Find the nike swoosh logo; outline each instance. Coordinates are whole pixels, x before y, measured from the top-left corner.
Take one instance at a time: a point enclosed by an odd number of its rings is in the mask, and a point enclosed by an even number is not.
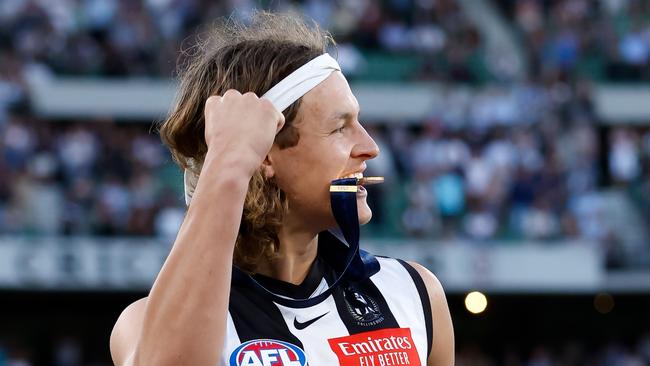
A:
[[[303,322],[299,322],[295,316],[293,325],[297,330],[301,330],[306,328],[315,322],[329,313],[329,311],[317,317],[307,321]]]

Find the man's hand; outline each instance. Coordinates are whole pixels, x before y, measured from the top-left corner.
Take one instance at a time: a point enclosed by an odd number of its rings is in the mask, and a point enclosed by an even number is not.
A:
[[[243,94],[231,89],[225,92],[223,96],[212,96],[207,99],[205,106],[205,138],[209,154],[215,153],[221,155],[220,159],[226,159],[223,154],[241,163],[243,168],[252,175],[259,168],[272,146],[275,136],[285,123],[283,114],[278,112],[269,100],[261,98],[251,92]]]

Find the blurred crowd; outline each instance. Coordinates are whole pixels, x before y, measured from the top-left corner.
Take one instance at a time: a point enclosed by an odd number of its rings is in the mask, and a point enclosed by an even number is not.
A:
[[[557,71],[568,74],[582,74],[598,79],[634,82],[650,80],[650,2],[643,0],[553,0],[547,1],[527,0],[517,1],[497,1],[508,15],[518,32],[534,74],[543,74],[550,71]]]
[[[49,123],[27,116],[13,116],[0,129],[0,232],[9,234],[131,236],[173,236],[183,216],[180,193],[177,188],[182,179],[158,137],[144,124],[116,125],[111,121]]]
[[[179,50],[190,47],[195,33],[204,25],[224,15],[245,19],[255,7],[302,14],[315,20],[335,35],[339,44],[339,58],[345,71],[351,75],[364,66],[363,50],[379,50],[402,53],[415,52],[427,57],[421,66],[423,71],[441,76],[448,75],[454,80],[476,80],[481,64],[480,39],[479,34],[465,17],[454,0],[419,1],[329,0],[280,1],[260,0],[146,0],[130,1],[108,0],[3,0],[0,4],[0,50],[5,63],[36,64],[56,74],[110,76],[171,76],[179,61]]]
[[[335,35],[339,44],[339,58],[346,73],[352,76],[386,59],[371,58],[376,53],[399,54],[405,58],[414,58],[418,61],[402,75],[407,78],[446,80],[458,82],[483,82],[502,78],[498,67],[485,54],[485,40],[456,0],[293,0],[232,0],[222,1],[200,0],[2,0],[0,6],[0,64],[40,65],[57,74],[111,76],[172,76],[179,58],[179,48],[187,49],[193,42],[192,36],[203,25],[223,15],[244,19],[255,7],[277,11],[291,11],[312,18]],[[592,78],[634,81],[650,79],[650,5],[645,0],[519,0],[493,2],[515,29],[532,76],[540,76],[555,72],[586,75]]]
[[[574,88],[564,85],[547,88],[533,84],[523,85],[507,93],[489,88],[472,95],[449,95],[444,112],[434,114],[415,129],[406,129],[398,124],[387,125],[385,134],[378,130],[370,131],[387,147],[377,163],[382,166],[382,159],[391,159],[396,162],[399,182],[406,182],[406,206],[400,219],[402,229],[411,236],[430,237],[463,236],[478,241],[499,238],[533,239],[581,238],[591,240],[603,240],[610,234],[605,223],[592,215],[593,211],[582,206],[593,205],[594,194],[599,188],[599,159],[601,148],[589,96],[589,85],[585,83]],[[563,97],[556,95],[558,87],[566,87]],[[385,175],[392,176],[391,171],[380,171]],[[369,166],[372,171],[375,165],[371,162]]]

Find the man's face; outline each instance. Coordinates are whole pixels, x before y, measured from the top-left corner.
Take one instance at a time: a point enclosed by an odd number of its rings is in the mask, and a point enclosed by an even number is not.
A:
[[[379,152],[378,147],[358,120],[359,106],[346,80],[340,72],[334,72],[327,79],[303,96],[301,105],[294,123],[300,134],[298,145],[289,148],[281,149],[275,144],[269,154],[272,170],[280,188],[287,194],[289,201],[289,215],[318,231],[334,227],[336,223],[330,209],[329,187],[332,180],[365,171],[366,165],[365,161],[376,157]],[[366,202],[366,190],[357,193],[357,204],[360,223],[365,224],[371,219],[372,213]]]

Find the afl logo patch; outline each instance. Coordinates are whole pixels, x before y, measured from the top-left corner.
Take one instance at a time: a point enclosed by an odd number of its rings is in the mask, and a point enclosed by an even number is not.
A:
[[[283,341],[267,339],[258,339],[245,342],[239,346],[230,354],[229,366],[307,366],[306,356],[303,350],[293,344]]]

